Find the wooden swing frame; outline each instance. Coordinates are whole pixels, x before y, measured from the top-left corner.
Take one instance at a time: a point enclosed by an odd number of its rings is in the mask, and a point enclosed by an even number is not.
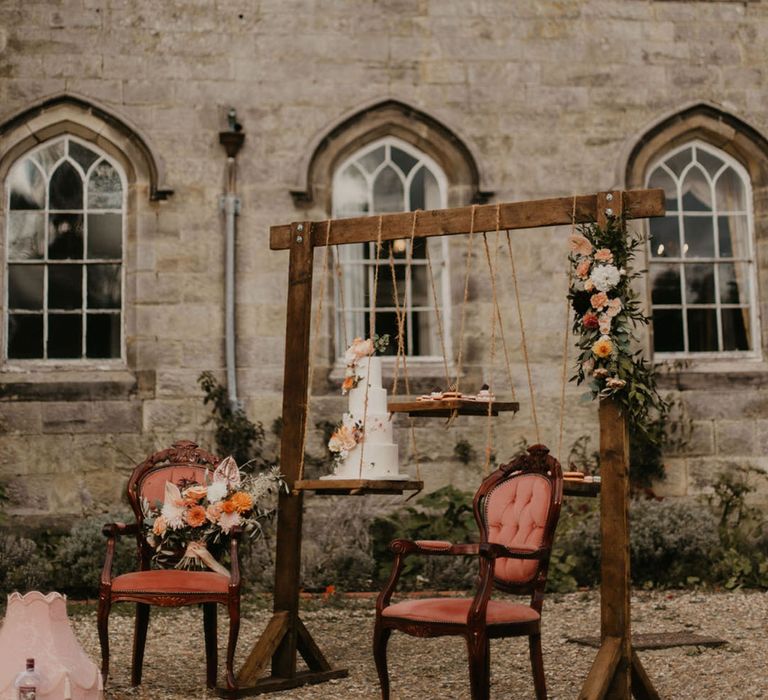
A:
[[[663,189],[626,191],[616,190],[589,195],[419,212],[418,223],[409,212],[330,221],[304,221],[270,228],[270,249],[289,250],[289,261],[281,449],[281,468],[289,489],[279,497],[273,616],[238,673],[238,690],[228,696],[241,697],[282,690],[348,676],[348,670],[332,667],[299,617],[299,604],[303,506],[303,491],[293,488],[302,477],[304,435],[307,424],[314,248],[330,245],[396,240],[404,237],[404,231],[411,231],[415,239],[497,229],[512,230],[596,222],[603,227],[612,216],[630,220],[665,215]],[[601,645],[578,700],[628,700],[632,694],[642,700],[660,698],[632,647],[630,624],[630,579],[628,511],[629,489],[628,429],[626,419],[615,400],[601,400],[599,410],[601,478]],[[297,671],[297,653],[303,657],[309,670]],[[259,677],[271,661],[271,675]]]

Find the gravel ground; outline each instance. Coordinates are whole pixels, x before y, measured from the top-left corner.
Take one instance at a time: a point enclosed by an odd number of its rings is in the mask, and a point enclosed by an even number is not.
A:
[[[768,699],[768,592],[709,593],[675,591],[671,592],[637,592],[633,598],[633,629],[639,633],[685,631],[724,638],[729,644],[718,648],[681,647],[640,653],[643,663],[662,698],[678,700],[745,700]],[[132,632],[131,605],[116,607],[111,617],[112,671],[105,697],[112,700],[187,700],[215,697],[204,689],[204,653],[201,612],[195,608],[153,612],[146,652],[143,684],[138,690],[128,688]],[[370,648],[373,623],[373,601],[345,600],[333,603],[307,602],[301,616],[331,662],[350,671],[349,678],[287,691],[278,696],[286,700],[374,700],[379,697],[377,678]],[[451,700],[469,697],[465,647],[460,638],[416,639],[394,632],[389,648],[393,700]],[[567,642],[567,638],[599,634],[599,595],[594,591],[547,597],[544,609],[543,642],[548,689],[552,700],[577,697],[596,650]],[[525,638],[492,641],[492,698],[534,698]],[[247,606],[241,628],[237,660],[239,666],[269,619],[270,611],[257,604]],[[71,614],[77,635],[92,658],[100,659],[94,607],[72,607]],[[226,616],[220,616],[220,664],[225,650]]]

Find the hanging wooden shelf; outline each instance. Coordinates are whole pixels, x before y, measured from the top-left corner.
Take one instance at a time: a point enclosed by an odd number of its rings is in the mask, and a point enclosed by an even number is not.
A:
[[[519,408],[519,402],[482,401],[453,398],[449,399],[408,401],[402,402],[389,402],[388,411],[392,413],[406,413],[414,417],[450,417],[455,414],[460,415],[487,416],[490,408],[490,415],[497,416],[501,412],[517,412]]]
[[[301,491],[313,491],[319,495],[340,495],[401,494],[406,491],[419,491],[423,489],[423,481],[415,480],[401,480],[345,479],[302,479],[294,482],[293,492],[297,493]]]
[[[563,493],[568,496],[585,497],[596,497],[599,495],[601,482],[588,482],[582,479],[566,479],[563,480]]]

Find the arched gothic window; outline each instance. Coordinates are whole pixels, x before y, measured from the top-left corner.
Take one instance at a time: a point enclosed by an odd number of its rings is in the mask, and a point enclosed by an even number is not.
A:
[[[93,144],[67,135],[46,142],[25,154],[9,170],[6,183],[6,356],[9,360],[76,360],[122,358],[123,268],[126,178],[120,166]]]
[[[650,245],[649,268],[655,354],[663,356],[696,356],[753,353],[758,345],[755,294],[755,270],[751,182],[746,170],[728,154],[697,139],[674,149],[652,164],[648,171],[647,186],[666,190],[666,217],[650,220]]]
[[[389,355],[397,352],[397,321],[392,273],[389,262],[391,252],[394,262],[398,303],[405,309],[404,348],[409,357],[436,358],[442,355],[434,299],[440,308],[445,341],[449,343],[450,311],[448,300],[448,267],[447,242],[443,239],[417,239],[409,255],[410,242],[405,231],[405,238],[381,244],[378,283],[375,282],[376,243],[340,245],[338,255],[342,278],[336,288],[336,350],[339,357],[353,337],[367,337],[374,308],[372,298],[376,286],[375,325],[377,335],[390,334]],[[431,158],[404,141],[390,136],[369,143],[342,162],[334,171],[332,186],[333,217],[345,217],[447,207],[447,182],[444,172]],[[411,257],[411,273],[406,272]],[[445,351],[450,358],[450,347]]]

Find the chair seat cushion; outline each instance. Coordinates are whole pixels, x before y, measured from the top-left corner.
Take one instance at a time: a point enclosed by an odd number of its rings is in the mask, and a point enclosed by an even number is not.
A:
[[[143,592],[147,593],[178,594],[182,595],[208,593],[227,594],[230,580],[227,576],[213,572],[177,570],[151,570],[128,573],[115,577],[112,582],[112,593],[119,593]]]
[[[384,608],[382,615],[387,617],[427,622],[459,624],[465,624],[472,600],[468,598],[427,598],[402,601]],[[492,600],[488,603],[486,619],[487,625],[529,622],[539,620],[540,615],[528,605]]]

